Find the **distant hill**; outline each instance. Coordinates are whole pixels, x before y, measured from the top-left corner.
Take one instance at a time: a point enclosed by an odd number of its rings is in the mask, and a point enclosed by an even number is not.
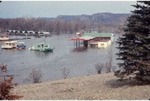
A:
[[[95,13],[97,14],[88,15],[84,14],[80,15],[60,15],[55,18],[17,18],[6,19],[0,18],[0,32],[5,32],[10,29],[13,30],[18,30],[43,31],[47,31],[53,34],[58,34],[71,33],[75,33],[83,30],[87,32],[95,31],[102,32],[111,32],[120,34],[123,33],[122,27],[123,28],[126,21],[130,14],[123,14],[105,13]]]
[[[86,21],[84,22],[89,21],[94,23],[109,24],[116,24],[117,22],[117,24],[125,21],[127,18],[128,16],[129,18],[130,14],[121,14],[107,13],[95,13],[97,14],[89,15],[84,15],[86,14],[82,15],[75,15],[77,16],[69,15],[61,15],[55,18],[58,19],[59,19],[67,21],[78,21],[76,20]]]

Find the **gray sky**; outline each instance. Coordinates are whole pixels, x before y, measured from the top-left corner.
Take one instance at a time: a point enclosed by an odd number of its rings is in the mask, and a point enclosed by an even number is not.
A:
[[[131,10],[135,10],[134,9],[131,5],[136,4],[136,1],[2,1],[0,4],[0,18],[9,18],[26,17],[56,17],[59,15],[77,15],[86,14],[90,15],[96,13],[106,12],[117,13],[130,13]]]

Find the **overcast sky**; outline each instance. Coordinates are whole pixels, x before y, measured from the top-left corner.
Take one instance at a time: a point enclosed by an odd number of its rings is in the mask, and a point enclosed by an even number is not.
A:
[[[135,9],[130,5],[132,5],[136,4],[136,1],[2,1],[0,4],[0,18],[9,18],[26,17],[48,17],[48,18],[52,17],[56,17],[59,15],[77,15],[86,14],[90,15],[96,13],[106,12],[117,13],[131,13],[129,12]]]

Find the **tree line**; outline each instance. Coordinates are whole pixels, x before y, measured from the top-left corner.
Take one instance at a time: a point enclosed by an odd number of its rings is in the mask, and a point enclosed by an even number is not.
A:
[[[124,22],[120,22],[119,24],[105,24],[97,23],[89,21],[85,21],[79,20],[81,19],[67,21],[63,19],[47,18],[14,18],[8,19],[0,18],[0,32],[6,32],[8,30],[19,30],[30,31],[28,30],[37,31],[46,31],[51,33],[52,34],[58,34],[56,35],[63,34],[70,34],[82,31],[90,32],[93,31],[104,32],[108,32],[121,33],[122,32],[122,28],[124,24]]]

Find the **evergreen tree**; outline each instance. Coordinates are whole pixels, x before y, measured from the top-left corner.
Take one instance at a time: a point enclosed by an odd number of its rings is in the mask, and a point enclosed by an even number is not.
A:
[[[128,22],[125,29],[124,30],[125,34],[121,37],[119,38],[117,42],[118,44],[119,53],[117,53],[118,57],[117,59],[122,60],[122,62],[118,64],[122,71],[120,73],[128,76],[134,74],[135,74],[136,78],[140,78],[140,80],[143,80],[143,77],[148,76],[146,77],[150,77],[150,1],[139,1],[135,4],[137,5],[133,5],[135,8],[134,12],[133,10],[131,16],[127,19]]]

